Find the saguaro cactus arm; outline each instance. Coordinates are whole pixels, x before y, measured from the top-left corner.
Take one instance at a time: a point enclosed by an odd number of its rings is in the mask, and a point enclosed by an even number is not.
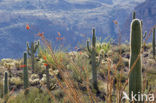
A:
[[[89,45],[89,41],[87,41],[87,48],[90,53],[91,53],[91,51]]]
[[[93,29],[93,35],[92,40],[92,44],[93,50],[96,46],[96,40],[95,29]]]
[[[37,41],[36,43],[35,41],[34,52],[36,52],[39,46],[39,41]]]
[[[29,43],[27,41],[26,45],[27,43],[27,51],[28,55],[32,56],[31,55],[31,50],[29,46]]]

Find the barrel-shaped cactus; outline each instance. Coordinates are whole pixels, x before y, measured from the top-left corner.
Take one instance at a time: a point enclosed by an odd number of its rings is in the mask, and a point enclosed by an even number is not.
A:
[[[28,74],[27,61],[27,54],[28,53],[24,52],[24,68],[23,72],[24,78],[23,76],[24,85],[24,89],[27,89],[29,84],[28,78]]]
[[[31,47],[29,47],[29,43],[27,41],[27,52],[30,57],[31,57],[32,67],[32,73],[36,72],[35,71],[35,54],[39,46],[39,41],[35,41],[35,43],[33,42],[31,43]]]
[[[100,59],[99,61],[96,61],[96,53],[97,55],[96,50],[96,40],[95,29],[93,29],[92,43],[92,45],[90,49],[89,42],[88,40],[87,43],[87,47],[89,54],[90,52],[91,58],[92,72],[93,88],[97,90],[98,90],[97,79],[97,68],[100,63]]]
[[[155,28],[153,28],[153,39],[152,43],[153,53],[153,58],[155,58]]]
[[[8,94],[9,90],[8,77],[8,72],[5,72],[4,74],[4,78],[3,91],[4,96],[6,96]]]
[[[141,21],[138,19],[134,19],[131,23],[130,39],[131,44],[130,45],[130,69],[132,69],[131,72],[130,71],[129,84],[129,93],[130,99],[133,92],[134,96],[136,94],[137,96],[140,92],[141,94],[142,84],[142,69],[141,60],[141,56],[140,51],[141,53],[142,37],[142,30]],[[133,68],[132,68],[133,64],[134,66]],[[136,62],[135,66],[134,64]]]

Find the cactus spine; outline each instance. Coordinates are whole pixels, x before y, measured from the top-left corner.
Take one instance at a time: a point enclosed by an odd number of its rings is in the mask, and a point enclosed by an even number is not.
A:
[[[133,69],[131,72],[130,74],[129,81],[129,95],[131,100],[131,95],[133,91],[134,96],[135,94],[138,95],[138,93],[141,93],[142,85],[142,78],[141,80],[142,74],[142,70],[141,59],[141,55],[139,55],[140,53],[141,49],[142,37],[142,30],[141,21],[138,19],[134,19],[131,23],[131,30],[130,34],[131,38],[130,36],[131,41],[130,39],[131,43],[131,49],[130,54],[131,52],[130,59],[130,69]],[[134,68],[132,68],[132,66],[135,62],[138,57],[139,56],[138,62],[137,60],[135,67],[134,65]],[[136,103],[136,101],[134,102]]]
[[[24,71],[23,72],[24,76],[23,80],[24,78],[23,82],[24,80],[24,89],[26,89],[28,88],[28,75],[27,62],[27,53],[25,51],[24,56]],[[27,91],[28,90],[26,90],[26,91]]]
[[[4,85],[3,89],[4,87],[4,93],[3,93],[5,97],[8,93],[9,89],[8,85],[9,87],[8,80],[8,72],[5,72],[4,75],[4,82],[3,87]]]
[[[35,54],[39,46],[39,41],[35,41],[35,43],[33,42],[31,43],[31,47],[29,47],[29,43],[27,43],[27,52],[30,57],[31,55],[32,68],[32,73],[36,72],[35,71]]]
[[[152,43],[153,51],[153,58],[155,58],[155,28],[153,28],[153,39]]]
[[[46,68],[46,76],[47,88],[50,89],[50,85],[49,76],[49,67],[51,66],[47,65]]]
[[[95,29],[93,29],[92,43],[92,45],[91,50],[89,46],[89,41],[87,41],[87,47],[89,54],[90,52],[91,58],[92,69],[92,73],[93,87],[94,89],[98,90],[97,81],[97,68],[100,63],[100,61],[97,62],[96,59],[96,40]]]

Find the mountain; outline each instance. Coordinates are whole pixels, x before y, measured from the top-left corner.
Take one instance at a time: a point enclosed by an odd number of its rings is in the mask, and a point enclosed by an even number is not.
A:
[[[59,32],[66,38],[62,43],[68,48],[66,49],[71,49],[75,47],[79,42],[84,45],[86,44],[85,42],[91,35],[91,30],[94,26],[96,29],[97,36],[103,38],[110,37],[117,40],[117,36],[118,31],[116,30],[116,26],[114,25],[113,20],[117,20],[120,27],[123,27],[128,15],[133,11],[134,7],[145,1],[146,0],[88,0],[30,0],[0,0],[0,59],[9,57],[10,58],[15,58],[22,57],[23,53],[26,49],[26,41],[32,42],[31,41],[39,39],[40,38],[34,35],[40,32],[44,32],[46,38],[52,42],[53,47],[57,47],[61,43],[56,40],[57,32]],[[30,30],[25,29],[26,24],[30,24]],[[127,37],[125,34],[123,37]]]
[[[153,26],[156,25],[156,0],[146,0],[146,1],[142,3],[137,6],[136,6],[134,10],[136,11],[136,17],[142,20],[143,22],[143,35],[146,30],[148,34],[149,33]],[[123,30],[122,28],[124,34],[129,35],[129,33],[130,23],[132,19],[132,15],[130,15],[124,24]],[[150,36],[149,40],[147,40],[151,42],[152,36]]]

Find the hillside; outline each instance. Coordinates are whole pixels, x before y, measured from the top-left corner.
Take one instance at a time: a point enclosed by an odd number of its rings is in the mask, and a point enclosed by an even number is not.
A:
[[[129,45],[122,44],[121,46],[111,45],[106,49],[107,51],[106,53],[101,55],[102,59],[97,69],[98,77],[97,75],[99,91],[98,95],[92,87],[92,72],[90,58],[87,50],[86,49],[82,51],[77,52],[73,51],[68,53],[65,53],[60,51],[55,53],[56,61],[54,62],[50,62],[53,66],[47,69],[44,61],[45,59],[40,55],[38,59],[35,63],[35,73],[32,73],[31,62],[28,58],[28,64],[29,86],[28,91],[29,89],[29,95],[25,95],[23,80],[23,58],[18,60],[12,59],[3,59],[0,63],[0,78],[3,78],[4,78],[4,72],[7,71],[9,72],[9,85],[10,95],[8,100],[11,101],[8,103],[32,103],[32,101],[38,101],[34,103],[77,103],[75,102],[71,102],[72,100],[68,96],[68,92],[72,99],[75,95],[79,98],[77,100],[82,101],[78,103],[91,103],[92,99],[90,99],[90,93],[92,98],[98,103],[105,103],[110,98],[109,95],[111,95],[112,102],[108,103],[117,103],[118,96],[122,94],[122,89],[128,94],[128,83],[127,85],[129,70],[130,50]],[[156,62],[153,58],[152,49],[152,44],[147,44],[142,55],[142,71],[143,93],[155,93],[156,94],[155,90],[156,86],[156,69],[155,71]],[[47,81],[46,77],[47,75],[46,70],[49,70],[49,80],[50,86],[48,91],[47,89]],[[3,79],[0,79],[0,97],[2,96]],[[101,50],[99,51],[104,51],[104,48],[99,49],[98,45],[106,45],[97,43],[97,49]],[[46,55],[46,59],[50,58],[52,59],[51,55]],[[121,49],[121,58],[119,58],[119,52]],[[1,102],[6,98],[0,98],[0,102]],[[63,64],[63,68],[57,68],[60,66],[62,67]],[[63,84],[63,88],[59,85]],[[58,102],[51,102],[56,100]],[[58,64],[56,62],[59,61]],[[73,97],[73,95],[71,95],[75,93]],[[41,54],[44,55],[46,54]],[[125,85],[125,90],[124,88]]]
[[[148,34],[152,28],[156,23],[156,0],[146,0],[146,1],[142,3],[137,6],[136,6],[134,10],[136,11],[136,17],[142,20],[143,22],[143,34],[146,30]],[[131,15],[130,15],[126,21],[122,30],[124,34],[125,33],[127,35],[129,34],[129,30],[130,26],[129,27],[132,18]],[[151,39],[152,38],[148,39],[151,40]]]
[[[17,58],[22,56],[22,54],[25,49],[26,41],[32,41],[39,38],[33,36],[39,32],[44,32],[46,36],[53,44],[55,48],[58,44],[56,39],[57,35],[57,32],[59,32],[65,37],[64,44],[70,47],[66,49],[71,49],[77,46],[78,42],[82,42],[91,36],[91,28],[94,27],[96,28],[97,34],[98,37],[102,37],[103,39],[108,36],[114,39],[117,39],[117,32],[114,25],[113,20],[118,20],[120,26],[122,27],[124,22],[127,18],[127,17],[136,5],[137,5],[145,0],[108,0],[93,0],[74,0],[74,2],[71,0],[31,0],[33,1],[25,0],[1,0],[0,3],[0,58]],[[29,31],[25,29],[26,24],[30,25],[31,30]],[[123,37],[127,37],[125,34]],[[82,44],[85,45],[85,43]]]

